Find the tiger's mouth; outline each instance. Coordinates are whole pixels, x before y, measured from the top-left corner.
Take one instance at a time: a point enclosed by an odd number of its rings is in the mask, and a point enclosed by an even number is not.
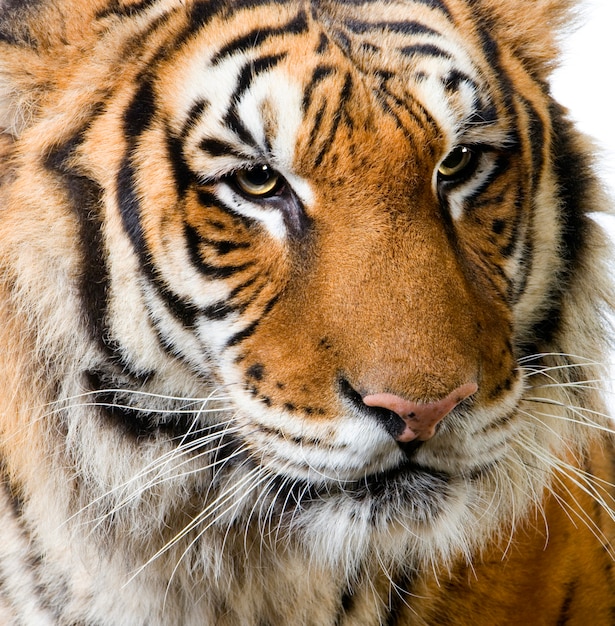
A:
[[[352,489],[358,494],[362,494],[366,497],[371,497],[376,499],[390,497],[393,493],[398,496],[406,494],[410,499],[418,495],[423,502],[427,499],[427,495],[444,492],[453,480],[452,476],[444,472],[434,470],[430,468],[408,460],[397,467],[367,476],[353,485]]]
[[[416,452],[424,442],[413,441],[395,444],[399,451],[394,457],[396,461],[383,464],[366,464],[361,471],[357,470],[344,477],[306,465],[292,469],[286,464],[283,470],[268,461],[255,451],[244,451],[245,458],[250,468],[259,468],[268,473],[274,475],[273,481],[282,485],[279,490],[302,494],[301,499],[302,504],[336,498],[349,498],[356,501],[372,500],[382,502],[393,499],[399,502],[405,501],[410,504],[420,501],[424,502],[439,494],[444,494],[455,479],[453,474],[429,466],[418,461],[416,457]],[[236,451],[241,448],[241,444],[237,443],[228,447]]]
[[[263,500],[272,499],[271,507],[277,511],[281,523],[286,518],[296,516],[298,511],[316,510],[329,507],[360,506],[363,511],[366,506],[374,523],[380,523],[394,511],[404,511],[408,518],[416,523],[427,522],[437,516],[454,496],[455,486],[463,478],[430,468],[407,459],[395,467],[365,475],[361,479],[342,481],[329,478],[324,480],[319,476],[317,481],[309,478],[294,478],[278,473],[268,481],[270,496],[264,495]],[[256,465],[256,460],[252,458],[249,466]]]

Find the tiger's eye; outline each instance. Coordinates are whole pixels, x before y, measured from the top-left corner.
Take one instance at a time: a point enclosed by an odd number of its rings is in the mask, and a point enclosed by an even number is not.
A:
[[[233,174],[232,179],[239,191],[248,196],[255,198],[264,198],[272,196],[278,190],[282,180],[280,175],[268,165],[258,165],[253,167],[239,170]]]
[[[457,178],[466,173],[474,166],[476,153],[470,148],[466,146],[458,146],[450,152],[447,156],[441,163],[438,169],[438,173],[442,179],[452,179]]]

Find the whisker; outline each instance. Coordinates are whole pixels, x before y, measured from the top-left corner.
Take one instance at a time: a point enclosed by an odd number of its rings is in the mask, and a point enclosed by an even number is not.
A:
[[[176,564],[171,573],[167,589],[176,574],[181,563],[194,546],[209,529],[217,523],[233,509],[237,509],[244,500],[250,496],[267,478],[266,474],[261,468],[257,467],[244,476],[241,481],[230,490],[223,492],[223,496],[217,500],[204,510],[204,512],[211,507],[212,511],[205,516],[202,512],[177,536],[173,540],[171,546],[165,547],[165,550],[171,547],[213,514],[216,516],[208,521],[207,525],[199,529],[195,537],[191,540],[177,560]],[[241,490],[244,484],[251,481],[253,477],[258,477],[259,473],[265,475],[262,479],[254,481],[247,490]],[[232,499],[237,492],[241,492],[239,499],[235,501],[223,510],[220,509],[226,502]],[[224,553],[224,547],[228,538],[230,528],[229,524],[224,536],[221,549]]]
[[[602,412],[584,407],[580,407],[566,404],[562,402],[548,398],[532,397],[526,397],[522,401],[564,408],[582,419],[575,419],[566,415],[557,415],[550,413],[536,412],[527,414],[553,418],[588,427],[611,434],[615,434],[615,429],[606,426],[591,420],[588,416],[596,416],[603,419],[610,419],[608,415]]]
[[[134,572],[126,582],[124,586],[128,585],[132,581],[152,563],[159,558],[177,544],[205,520],[213,514],[216,514],[225,503],[232,499],[235,494],[242,491],[244,486],[250,483],[253,477],[261,471],[260,468],[254,468],[242,477],[228,489],[222,492],[221,496],[216,499],[203,509],[170,540],[163,546]],[[178,565],[186,555],[189,550],[203,533],[205,529],[201,531],[200,530],[196,538],[192,540],[178,561]],[[220,514],[205,528],[209,529],[214,522],[219,519],[222,514]],[[243,491],[241,499],[245,498],[250,491]],[[172,573],[175,574],[177,570],[177,565]]]

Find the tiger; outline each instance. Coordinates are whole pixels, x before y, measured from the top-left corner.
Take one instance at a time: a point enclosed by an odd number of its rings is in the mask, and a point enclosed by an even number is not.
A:
[[[605,398],[611,293],[608,238],[596,214],[609,214],[609,198],[596,172],[596,150],[551,93],[550,78],[560,59],[561,38],[580,10],[572,0],[4,0],[0,1],[0,623],[12,626],[507,626],[603,626],[615,624],[613,435]]]

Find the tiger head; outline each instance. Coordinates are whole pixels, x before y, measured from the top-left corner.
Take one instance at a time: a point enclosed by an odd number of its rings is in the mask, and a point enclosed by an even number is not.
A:
[[[580,380],[597,357],[599,280],[587,241],[600,242],[600,232],[587,216],[586,197],[597,192],[580,141],[546,87],[553,51],[553,22],[564,19],[567,2],[426,0],[390,2],[96,1],[51,1],[10,7],[2,31],[0,122],[7,131],[2,224],[3,317],[11,320],[5,343],[21,353],[18,371],[20,386],[37,389],[41,418],[33,420],[23,407],[2,426],[10,437],[3,453],[26,494],[29,488],[22,450],[46,450],[38,465],[69,472],[75,494],[65,510],[98,519],[111,514],[150,540],[156,527],[184,539],[178,520],[191,517],[185,535],[273,528],[271,542],[298,543],[316,563],[344,563],[350,572],[370,550],[393,562],[450,559],[471,551],[524,516],[549,485],[551,469],[587,444],[587,429],[565,420],[568,405],[598,406],[594,392],[564,386]]]

